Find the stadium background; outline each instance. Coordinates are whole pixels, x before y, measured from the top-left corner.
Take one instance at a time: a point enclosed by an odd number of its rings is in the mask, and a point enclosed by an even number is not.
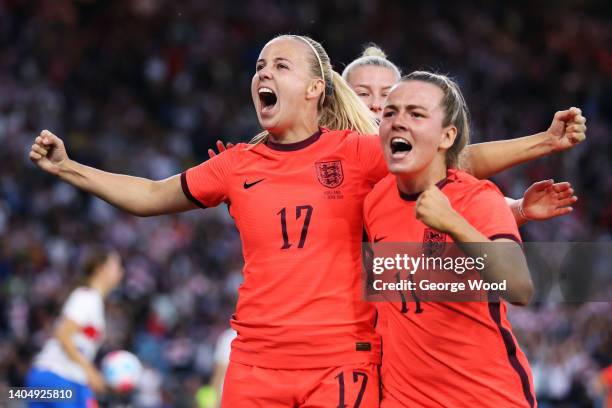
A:
[[[215,339],[227,326],[241,278],[240,242],[225,208],[145,219],[128,216],[36,170],[26,157],[29,147],[40,129],[48,128],[65,139],[71,158],[103,169],[159,179],[172,175],[207,158],[206,150],[217,140],[246,141],[258,131],[249,88],[256,58],[265,42],[279,33],[307,34],[322,42],[339,72],[370,40],[378,43],[405,72],[420,68],[433,69],[456,76],[464,90],[473,118],[474,141],[502,139],[533,133],[547,128],[555,111],[571,106],[581,106],[589,124],[587,142],[568,153],[532,163],[504,173],[495,179],[507,196],[518,197],[531,182],[547,178],[572,181],[580,199],[572,215],[544,223],[532,223],[521,230],[526,241],[610,241],[612,237],[612,145],[612,5],[605,1],[514,2],[422,2],[333,0],[300,2],[264,0],[249,2],[133,0],[127,1],[46,1],[0,0],[0,319],[0,388],[21,385],[30,359],[51,332],[54,319],[78,271],[79,254],[89,245],[102,242],[119,248],[127,271],[123,286],[110,299],[107,312],[108,336],[102,352],[122,347],[135,351],[148,367],[147,388],[166,406],[190,406],[195,391],[209,380]],[[515,332],[531,362],[541,407],[599,407],[592,383],[599,369],[612,363],[612,308],[609,303],[545,304],[510,310]]]

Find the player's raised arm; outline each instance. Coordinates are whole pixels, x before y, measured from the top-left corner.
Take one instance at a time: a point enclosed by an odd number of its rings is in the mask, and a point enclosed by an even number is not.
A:
[[[57,136],[47,130],[43,130],[36,139],[30,150],[29,157],[38,167],[87,192],[91,193],[117,207],[138,216],[147,216],[185,211],[190,209],[197,208],[185,195],[181,187],[180,175],[175,176],[159,181],[107,172],[77,163],[68,157],[63,141]]]
[[[545,156],[549,154],[569,149],[583,141],[586,137],[586,119],[578,108],[573,107],[567,110],[556,112],[551,125],[546,131],[529,136],[514,139],[475,144],[467,146],[465,150],[466,167],[471,174],[480,179],[487,178],[513,166]]]

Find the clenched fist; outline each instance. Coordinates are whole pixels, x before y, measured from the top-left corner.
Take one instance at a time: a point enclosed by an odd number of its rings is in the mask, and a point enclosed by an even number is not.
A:
[[[452,207],[448,199],[437,186],[433,185],[423,192],[422,192],[417,200],[415,210],[416,214],[416,218],[429,227],[444,233],[449,233],[452,226],[458,215]]]
[[[63,141],[48,130],[43,130],[35,140],[30,150],[29,157],[32,162],[45,171],[55,175],[59,174],[62,164],[68,160],[68,156],[65,149]]]
[[[552,137],[553,149],[555,151],[561,151],[571,148],[585,140],[587,127],[586,126],[586,118],[582,114],[580,109],[575,107],[569,108],[571,109],[556,112],[553,119],[552,123],[547,132]]]

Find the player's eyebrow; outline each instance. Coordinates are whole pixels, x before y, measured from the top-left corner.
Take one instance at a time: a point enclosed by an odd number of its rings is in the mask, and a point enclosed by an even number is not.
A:
[[[275,62],[284,61],[290,63],[292,62],[288,59],[283,57],[277,57],[272,60]],[[261,58],[257,60],[257,63],[264,62],[265,64],[266,60],[265,59]]]
[[[407,105],[404,107],[408,110],[420,109],[425,110],[429,110],[425,107],[420,105],[413,104],[409,104],[411,105]]]
[[[427,111],[428,109],[423,106],[415,104],[403,105],[397,106],[396,104],[389,104],[385,106],[385,109],[392,109],[397,111],[402,106],[407,110],[421,109]]]
[[[384,109],[387,110],[392,110],[397,111],[398,109],[398,107],[396,105],[392,104],[388,104],[384,106]]]

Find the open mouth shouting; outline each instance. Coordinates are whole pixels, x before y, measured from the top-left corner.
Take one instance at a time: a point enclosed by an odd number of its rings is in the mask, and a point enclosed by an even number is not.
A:
[[[408,140],[404,138],[395,136],[391,138],[390,143],[391,154],[393,159],[401,159],[405,157],[409,154],[412,149],[412,143]]]
[[[260,102],[260,111],[262,116],[266,116],[270,115],[274,112],[274,108],[276,107],[278,99],[276,94],[271,88],[265,87],[260,87],[258,90],[258,94]]]

